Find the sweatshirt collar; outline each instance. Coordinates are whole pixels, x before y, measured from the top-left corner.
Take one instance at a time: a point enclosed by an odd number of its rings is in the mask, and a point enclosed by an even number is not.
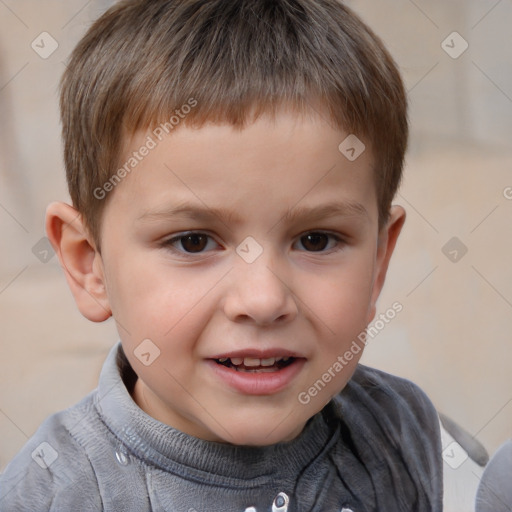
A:
[[[134,375],[119,342],[111,350],[101,372],[95,405],[102,420],[112,432],[124,449],[135,456],[164,470],[186,478],[203,480],[203,476],[213,483],[224,484],[246,486],[249,478],[253,485],[262,485],[282,476],[298,474],[322,452],[332,447],[339,435],[339,427],[328,420],[333,417],[330,404],[310,419],[299,436],[291,441],[260,447],[240,446],[202,440],[184,433],[149,416],[134,402],[126,386],[133,382]]]

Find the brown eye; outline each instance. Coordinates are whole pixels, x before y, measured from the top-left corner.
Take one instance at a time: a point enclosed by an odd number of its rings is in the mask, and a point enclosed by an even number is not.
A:
[[[180,244],[183,249],[187,252],[191,253],[195,253],[202,252],[206,247],[208,243],[208,236],[203,234],[188,234],[190,235],[180,236]]]
[[[303,236],[300,239],[302,245],[307,251],[311,251],[316,252],[325,250],[328,245],[329,241],[329,235],[322,233],[310,233]]]
[[[214,253],[222,248],[215,240],[212,236],[204,232],[184,232],[162,242],[162,247],[163,247],[169,250],[176,256],[184,258],[188,257],[198,259],[200,256],[205,257]]]

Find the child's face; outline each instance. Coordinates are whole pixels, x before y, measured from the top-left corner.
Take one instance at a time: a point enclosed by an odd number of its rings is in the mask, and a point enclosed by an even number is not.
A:
[[[265,445],[294,438],[308,421],[351,377],[362,352],[332,369],[373,317],[375,304],[399,227],[389,237],[386,229],[378,231],[377,204],[371,154],[369,148],[352,163],[337,149],[348,134],[339,132],[317,117],[309,118],[281,114],[273,121],[265,117],[240,131],[228,126],[210,125],[197,129],[182,126],[159,143],[112,192],[102,220],[102,253],[100,259],[109,304],[118,327],[126,355],[139,377],[133,398],[148,414],[185,432],[204,439],[243,444]],[[138,133],[127,145],[126,159],[146,142],[147,133]],[[273,363],[274,358],[290,357],[287,363]],[[391,219],[401,226],[401,211]],[[308,391],[320,378],[317,393]]]

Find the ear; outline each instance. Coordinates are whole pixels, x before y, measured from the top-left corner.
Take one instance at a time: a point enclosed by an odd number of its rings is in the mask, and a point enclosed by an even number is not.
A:
[[[102,259],[83,222],[82,217],[74,207],[61,202],[54,202],[49,205],[46,212],[46,229],[47,235],[58,257],[65,274],[69,286],[81,313],[90,320],[96,322],[104,321],[112,315],[106,292]]]
[[[390,260],[394,250],[396,243],[405,221],[406,215],[405,210],[400,206],[392,206],[388,221],[381,229],[378,236],[377,251],[374,282],[372,292],[369,314],[368,323],[374,319],[376,312],[376,303],[384,284]]]

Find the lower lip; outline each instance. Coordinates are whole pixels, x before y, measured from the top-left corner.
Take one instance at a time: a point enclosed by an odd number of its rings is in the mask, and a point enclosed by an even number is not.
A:
[[[286,388],[303,367],[306,359],[295,359],[294,362],[286,367],[274,372],[249,372],[237,371],[217,363],[213,360],[208,360],[207,362],[213,370],[215,374],[232,388],[243,394],[250,395],[269,395],[277,393]]]

